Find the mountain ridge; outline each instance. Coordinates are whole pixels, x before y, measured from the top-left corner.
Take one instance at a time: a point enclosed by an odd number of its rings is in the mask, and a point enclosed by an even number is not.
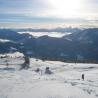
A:
[[[63,38],[58,38],[47,36],[43,36],[36,38],[33,36],[29,34],[19,34],[16,32],[12,30],[6,29],[8,30],[3,29],[2,31],[0,28],[0,38],[3,39],[11,40],[17,43],[7,42],[9,43],[1,43],[0,41],[0,48],[1,46],[0,53],[4,52],[2,53],[11,52],[9,51],[14,52],[15,50],[11,50],[10,47],[12,47],[16,49],[18,51],[24,53],[26,55],[38,58],[47,59],[53,59],[67,60],[74,60],[72,61],[81,60],[79,61],[88,60],[93,60],[97,61],[98,59],[98,41],[98,28],[88,28],[90,29],[85,29],[79,32],[73,33],[69,35],[65,36],[61,37]]]

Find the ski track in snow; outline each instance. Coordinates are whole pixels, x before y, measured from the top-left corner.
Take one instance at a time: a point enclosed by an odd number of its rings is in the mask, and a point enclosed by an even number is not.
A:
[[[96,64],[83,64],[65,63],[57,61],[42,61],[40,60],[36,61],[36,59],[31,58],[30,63],[31,68],[27,70],[23,70],[19,71],[19,64],[23,63],[22,59],[21,58],[15,59],[14,57],[13,61],[11,57],[11,60],[9,59],[11,63],[15,63],[15,65],[10,65],[9,67],[14,69],[16,70],[4,70],[5,67],[2,60],[0,60],[1,63],[0,68],[0,98],[98,98],[98,65]],[[45,70],[46,67],[50,67],[50,68],[53,73],[54,74],[48,75],[44,74]],[[37,73],[34,71],[36,68],[40,68],[41,69],[41,73]],[[81,80],[81,74],[84,73],[85,75],[85,81]],[[16,62],[11,62],[14,61]]]

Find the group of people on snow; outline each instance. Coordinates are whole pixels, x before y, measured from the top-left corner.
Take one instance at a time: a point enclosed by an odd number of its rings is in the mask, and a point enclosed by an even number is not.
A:
[[[24,63],[22,64],[20,69],[23,70],[21,69],[26,69],[30,68],[29,64],[30,66],[30,61],[29,57],[25,56],[24,57]],[[48,66],[47,68],[46,66],[45,70],[45,74],[52,74],[53,73]],[[42,75],[42,70],[39,68],[38,68],[34,71],[36,72],[40,72]],[[84,80],[84,74],[82,74],[81,77],[82,80]]]
[[[29,64],[30,66],[30,61],[29,57],[25,56],[24,57],[24,62],[21,66],[20,70],[25,69],[26,69],[30,68]],[[45,73],[46,74],[52,74],[53,73],[48,66],[47,68],[46,66]],[[34,71],[37,72],[41,72],[42,73],[40,68],[38,68]]]

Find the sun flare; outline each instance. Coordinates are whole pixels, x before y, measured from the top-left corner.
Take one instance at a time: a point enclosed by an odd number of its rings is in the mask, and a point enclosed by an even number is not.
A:
[[[81,4],[80,0],[50,0],[51,5],[53,8],[53,13],[56,15],[58,15],[58,17],[72,17],[78,14],[78,11],[81,5]]]

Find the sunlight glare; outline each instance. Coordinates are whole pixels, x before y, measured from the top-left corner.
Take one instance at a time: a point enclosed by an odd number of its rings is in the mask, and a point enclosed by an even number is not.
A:
[[[58,17],[72,17],[78,14],[79,12],[78,11],[80,7],[81,3],[80,0],[50,0],[51,5],[53,8],[53,13],[56,15],[58,15]]]

